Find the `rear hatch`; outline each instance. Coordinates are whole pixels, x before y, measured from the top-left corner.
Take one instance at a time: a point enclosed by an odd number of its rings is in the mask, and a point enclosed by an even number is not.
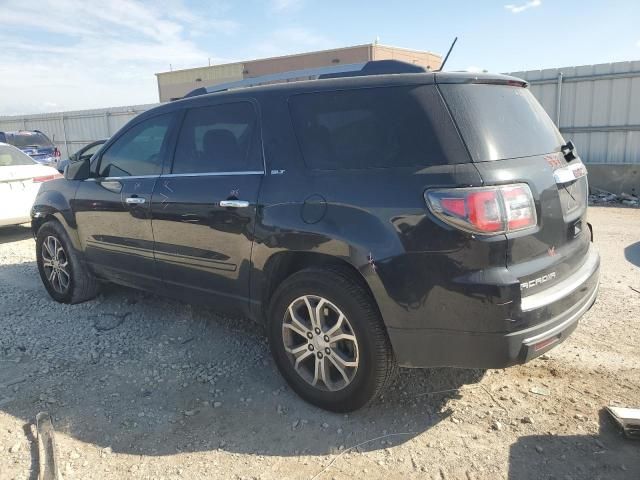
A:
[[[7,134],[7,142],[19,149],[40,163],[50,163],[54,161],[55,153],[55,147],[51,141],[43,133],[32,131],[23,131],[15,133]]]
[[[449,108],[472,158],[485,184],[492,185],[527,183],[532,193],[537,215],[537,225],[524,230],[506,233],[507,239],[506,266],[520,279],[522,296],[534,294],[561,281],[579,268],[586,259],[591,236],[586,220],[588,189],[586,171],[579,157],[569,154],[565,156],[561,150],[566,143],[551,119],[526,87],[526,83],[508,77],[472,83],[446,77],[438,86]]]

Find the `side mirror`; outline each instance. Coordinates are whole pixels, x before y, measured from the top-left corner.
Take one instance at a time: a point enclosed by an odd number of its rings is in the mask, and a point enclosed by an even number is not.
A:
[[[64,171],[64,175],[65,179],[70,180],[83,180],[91,178],[90,159],[85,159],[81,161],[71,162],[65,167]]]

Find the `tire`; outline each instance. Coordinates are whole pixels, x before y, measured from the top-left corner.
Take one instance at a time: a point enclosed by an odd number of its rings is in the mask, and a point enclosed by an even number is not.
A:
[[[325,269],[312,268],[300,271],[287,278],[275,291],[268,314],[268,334],[272,354],[281,373],[294,391],[306,401],[323,409],[335,412],[349,412],[361,408],[377,397],[390,382],[396,371],[395,358],[382,319],[373,299],[365,287],[359,284],[348,271],[339,268]],[[310,311],[320,318],[321,335],[317,335],[311,316]]]
[[[88,269],[79,252],[74,249],[68,236],[61,224],[53,220],[49,220],[38,229],[36,236],[36,254],[38,270],[42,281],[49,295],[57,302],[71,304],[80,303],[94,298],[98,292],[98,282]],[[51,275],[55,268],[58,274]]]

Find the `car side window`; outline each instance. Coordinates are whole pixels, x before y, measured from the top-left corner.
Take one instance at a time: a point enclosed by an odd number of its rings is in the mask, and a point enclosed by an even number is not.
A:
[[[99,149],[102,145],[103,144],[97,144],[87,149],[82,153],[82,157],[85,158],[91,158]]]
[[[237,172],[263,171],[263,167],[257,118],[253,105],[247,101],[188,109],[178,139],[172,170],[174,174]]]
[[[437,165],[450,163],[450,156],[444,152],[443,132],[455,127],[445,129],[448,113],[434,85],[420,85],[415,86],[381,87],[318,92],[298,94],[290,97],[289,104],[295,131],[300,144],[304,160],[308,167],[319,170],[390,168]]]
[[[163,114],[141,122],[130,129],[116,140],[101,157],[98,172],[98,177],[132,176],[155,175],[161,173],[167,135],[173,114]]]

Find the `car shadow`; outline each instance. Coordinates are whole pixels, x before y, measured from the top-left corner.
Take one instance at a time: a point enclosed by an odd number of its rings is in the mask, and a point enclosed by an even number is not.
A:
[[[627,261],[637,266],[640,266],[640,241],[629,245],[624,249],[624,254]]]
[[[611,480],[636,479],[640,478],[640,441],[625,439],[614,425],[603,407],[599,415],[599,433],[595,435],[535,435],[522,437],[510,447],[508,479],[513,480],[533,480],[554,478],[563,479],[604,479]]]
[[[49,299],[39,280],[35,263],[0,266],[0,280],[9,293],[0,307],[0,330],[13,333],[0,336],[0,409],[29,423],[39,411],[50,411],[56,430],[99,447],[110,447],[112,451],[138,455],[161,455],[217,449],[244,454],[291,456],[334,453],[363,442],[360,451],[373,451],[411,440],[448,416],[444,405],[463,385],[479,382],[485,371],[456,369],[402,370],[390,389],[372,405],[347,415],[330,413],[311,406],[289,390],[271,358],[262,328],[249,320],[221,316],[209,307],[191,305],[122,287],[107,285],[97,299],[76,306],[60,305]]]
[[[4,244],[28,239],[33,238],[31,229],[29,224],[20,225],[0,227],[0,244]]]

